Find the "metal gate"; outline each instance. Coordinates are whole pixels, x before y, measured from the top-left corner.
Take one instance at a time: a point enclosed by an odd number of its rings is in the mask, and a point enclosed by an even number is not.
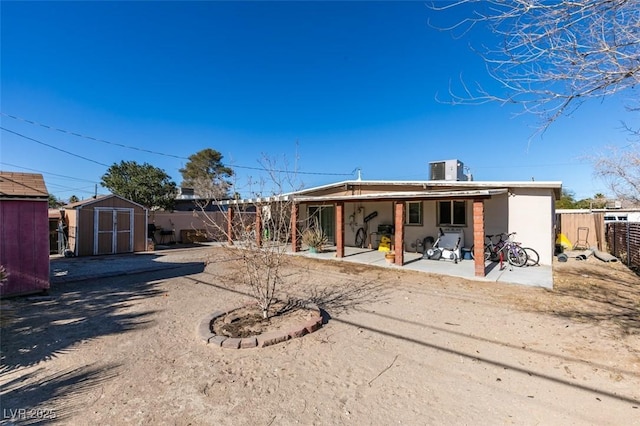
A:
[[[133,252],[134,220],[134,210],[127,208],[115,208],[109,207],[107,208],[95,207],[94,234],[94,247],[93,254],[96,255],[126,253]]]

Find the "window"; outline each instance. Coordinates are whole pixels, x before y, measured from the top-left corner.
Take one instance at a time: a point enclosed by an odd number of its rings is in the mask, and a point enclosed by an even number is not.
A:
[[[422,202],[406,202],[406,213],[405,224],[410,225],[422,225]]]
[[[466,225],[466,205],[465,201],[438,201],[438,226],[462,226]]]

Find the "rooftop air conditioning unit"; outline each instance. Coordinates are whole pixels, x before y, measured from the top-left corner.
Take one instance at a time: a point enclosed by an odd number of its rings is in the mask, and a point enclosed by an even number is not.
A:
[[[430,180],[460,181],[470,180],[464,173],[464,166],[462,162],[454,159],[455,160],[449,160],[433,162],[429,162],[430,168]]]
[[[621,209],[622,207],[622,202],[618,200],[614,200],[616,201],[608,201],[606,205],[606,209]]]

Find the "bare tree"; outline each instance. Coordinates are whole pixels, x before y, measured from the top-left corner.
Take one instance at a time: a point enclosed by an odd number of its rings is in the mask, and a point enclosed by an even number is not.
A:
[[[281,273],[290,258],[287,252],[291,244],[293,227],[298,223],[292,223],[292,209],[295,203],[290,193],[301,188],[301,184],[297,182],[295,168],[291,171],[286,167],[280,170],[274,160],[264,157],[260,165],[267,173],[266,177],[256,181],[249,181],[243,189],[236,181],[231,183],[230,190],[235,193],[246,193],[244,200],[239,198],[223,200],[219,199],[204,200],[200,207],[200,213],[208,226],[210,235],[215,235],[233,243],[224,247],[240,260],[234,275],[237,280],[248,289],[262,310],[263,319],[272,315],[271,309],[276,299],[283,280]],[[220,221],[203,210],[208,203],[212,203],[226,214],[225,220]],[[229,223],[229,209],[232,219]]]
[[[451,104],[480,104],[491,102],[521,105],[524,113],[532,113],[541,119],[540,132],[560,117],[570,114],[587,100],[597,98],[603,99],[618,93],[629,92],[634,100],[627,108],[636,114],[640,109],[635,95],[636,86],[640,81],[640,2],[635,0],[461,0],[455,3],[434,2],[431,7],[442,16],[453,9],[469,11],[468,18],[460,20],[458,14],[452,26],[434,25],[461,37],[470,33],[476,25],[486,25],[497,38],[496,47],[481,47],[478,51],[485,61],[490,76],[500,84],[500,93],[490,92],[477,82],[473,87],[462,81],[462,91],[456,92],[450,88]],[[640,198],[640,165],[637,146],[633,144],[621,149],[610,148],[607,153],[592,158],[596,175],[605,179],[614,193],[625,200],[637,203]],[[625,125],[627,131],[638,140],[640,132]]]
[[[470,16],[447,26],[433,25],[440,29],[451,31],[458,36],[466,34],[476,25],[487,25],[498,40],[496,47],[481,47],[478,51],[486,63],[489,73],[502,87],[504,94],[492,93],[478,83],[471,87],[463,81],[461,94],[450,90],[452,103],[477,104],[489,102],[513,103],[521,105],[525,111],[535,114],[542,119],[544,128],[561,116],[569,114],[588,99],[606,97],[632,88],[640,82],[640,5],[637,0],[461,0],[455,3],[434,2],[430,8],[440,12],[471,7]]]
[[[626,204],[640,206],[640,144],[636,143],[631,143],[624,148],[611,147],[607,147],[607,153],[599,154],[593,157],[594,166],[596,175],[602,178],[608,185],[613,194]]]

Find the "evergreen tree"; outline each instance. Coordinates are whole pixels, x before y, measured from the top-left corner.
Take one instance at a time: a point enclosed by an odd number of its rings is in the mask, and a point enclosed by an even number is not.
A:
[[[177,192],[176,184],[170,178],[163,170],[146,163],[141,165],[133,161],[122,161],[118,164],[114,163],[101,178],[101,184],[114,194],[118,195],[142,205],[152,210],[159,209],[169,209],[173,206]]]
[[[211,200],[219,199],[228,197],[231,183],[227,180],[233,176],[233,170],[222,163],[222,154],[214,149],[206,148],[190,156],[184,168],[179,170],[183,178],[182,187],[193,188],[196,195],[203,198]]]

